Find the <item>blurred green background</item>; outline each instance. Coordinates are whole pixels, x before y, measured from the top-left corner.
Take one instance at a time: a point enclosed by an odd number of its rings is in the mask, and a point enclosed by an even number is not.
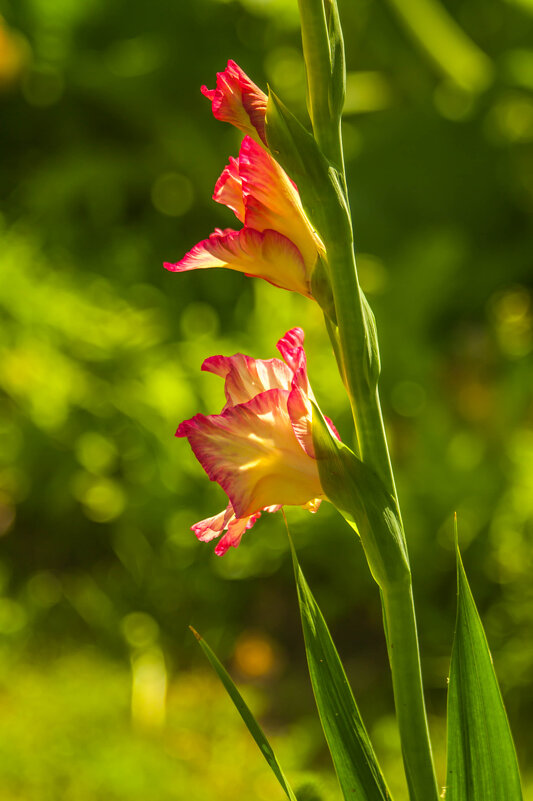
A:
[[[223,397],[220,380],[198,370],[207,355],[240,351],[268,359],[279,337],[294,324],[306,329],[311,380],[321,407],[346,432],[348,412],[316,306],[311,302],[227,270],[174,276],[163,269],[216,227],[233,226],[232,213],[210,200],[214,182],[239,145],[239,132],[215,120],[200,91],[232,57],[264,88],[267,82],[305,120],[305,92],[296,0],[151,0],[2,0],[0,36],[0,321],[0,795],[3,801],[75,801],[281,799],[282,794],[186,629],[191,622],[226,661],[271,736],[288,773],[307,799],[338,798],[308,685],[287,544],[280,515],[264,516],[239,548],[219,559],[188,530],[191,524],[222,509],[224,494],[207,480],[184,442],[173,437],[178,422],[198,412],[219,412]],[[533,5],[531,0],[448,0],[445,7],[426,0],[346,0],[340,3],[349,65],[345,142],[361,279],[377,316],[383,361],[382,396],[414,569],[424,673],[442,783],[446,685],[456,600],[451,518],[457,509],[465,564],[484,620],[524,770],[527,799],[533,799],[533,637],[532,547],[533,533]],[[331,627],[397,800],[405,799],[378,596],[351,530],[324,504],[316,516],[290,509],[287,514],[304,568]]]

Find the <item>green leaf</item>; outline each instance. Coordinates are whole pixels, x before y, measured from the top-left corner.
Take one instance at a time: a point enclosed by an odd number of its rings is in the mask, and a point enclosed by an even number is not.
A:
[[[292,801],[297,801],[296,796],[287,781],[271,746],[266,736],[247,705],[230,676],[207,643],[194,629],[190,627],[206,656],[225,688],[251,734],[288,798]]]
[[[343,668],[342,664],[321,612],[309,588],[298,562],[296,553],[291,541],[291,546],[307,657],[312,685],[322,725],[345,801],[383,801],[391,798]]]
[[[402,526],[395,501],[375,472],[343,443],[333,437],[318,407],[313,403],[313,442],[322,486],[327,497],[347,521],[359,534],[371,572],[378,585],[383,589],[409,581],[410,571]]]
[[[456,540],[458,593],[457,617],[451,663],[448,697],[448,728],[447,801],[521,801],[522,797],[518,765],[511,733],[483,627],[468,583]]]

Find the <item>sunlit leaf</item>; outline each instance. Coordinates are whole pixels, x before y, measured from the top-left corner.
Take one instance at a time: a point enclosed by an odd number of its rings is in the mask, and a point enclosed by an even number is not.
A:
[[[230,676],[205,640],[191,626],[191,630],[197,639],[208,660],[214,669],[229,695],[247,727],[288,798],[292,801],[297,801],[296,797],[287,781],[271,746],[266,736],[247,705]]]
[[[311,681],[322,725],[345,801],[383,801],[391,798],[338,654],[322,614],[311,592],[299,565],[295,551],[291,544],[305,644]]]
[[[520,801],[522,797],[517,761],[511,733],[483,627],[466,576],[457,545],[458,604],[456,628],[451,663],[448,699],[448,732],[447,801]]]

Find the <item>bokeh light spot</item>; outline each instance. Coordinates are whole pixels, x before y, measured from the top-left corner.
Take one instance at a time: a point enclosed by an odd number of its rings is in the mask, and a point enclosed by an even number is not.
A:
[[[459,121],[469,117],[474,107],[474,95],[459,86],[454,82],[450,80],[444,80],[435,89],[433,98],[435,106],[441,115],[447,119],[455,121]]]
[[[186,306],[181,315],[180,324],[183,333],[189,339],[196,339],[200,336],[216,336],[219,329],[219,318],[217,312],[211,305],[201,302],[193,302]]]
[[[152,645],[157,641],[159,634],[159,627],[156,621],[148,614],[141,612],[132,612],[124,617],[122,624],[122,631],[125,638],[129,645],[135,648],[146,648]]]
[[[516,84],[525,88],[533,89],[533,50],[523,49],[514,49],[507,52],[504,58],[504,67],[508,77]]]
[[[529,354],[533,348],[533,303],[530,291],[522,286],[515,286],[506,290],[496,293],[490,298],[488,306],[489,314],[492,317],[501,349],[507,356],[517,358]]]
[[[164,59],[164,43],[157,38],[146,36],[139,36],[133,38],[116,41],[110,47],[106,56],[106,61],[109,69],[115,76],[126,78],[136,77],[148,74],[160,66]]]
[[[278,668],[278,660],[274,646],[271,640],[265,635],[261,633],[245,633],[240,637],[235,646],[234,659],[236,668],[245,676],[252,679],[257,678],[262,678],[271,675]]]
[[[515,91],[506,93],[494,104],[486,118],[486,131],[490,138],[498,142],[511,143],[530,142],[533,138],[533,99],[524,93]]]
[[[26,624],[27,620],[27,616],[25,611],[21,604],[14,600],[9,598],[0,598],[0,633],[9,635],[20,631]]]
[[[7,87],[16,82],[24,72],[30,60],[31,54],[30,48],[28,42],[21,34],[10,29],[4,22],[0,15],[0,89]]]
[[[42,571],[33,575],[28,581],[27,587],[31,599],[39,606],[46,608],[52,607],[59,602],[62,596],[62,589],[61,584],[56,575],[49,571]]]
[[[418,383],[411,381],[401,381],[394,386],[391,395],[391,402],[392,406],[397,413],[405,417],[415,417],[421,413],[426,403],[426,393],[424,388]]]
[[[194,199],[194,191],[192,183],[186,176],[174,172],[164,174],[158,177],[152,186],[151,195],[152,202],[157,211],[168,216],[177,217],[184,215],[192,206]]]
[[[265,69],[270,82],[281,92],[282,96],[290,99],[299,97],[304,89],[306,80],[305,73],[305,65],[300,51],[293,48],[281,47],[274,49],[268,53],[265,63]]]
[[[95,473],[103,472],[113,466],[116,458],[116,449],[113,443],[97,432],[86,432],[78,438],[75,448],[78,460],[83,467],[90,472]]]
[[[387,108],[392,103],[392,94],[390,86],[385,76],[375,71],[347,72],[346,81],[346,93],[344,109],[344,114],[353,114],[378,111]]]
[[[83,494],[82,498],[85,514],[92,520],[96,522],[107,522],[116,519],[124,510],[126,501],[124,492],[120,486],[114,481],[107,479],[101,479],[91,483]]]
[[[480,463],[483,457],[485,449],[485,444],[483,439],[470,432],[460,432],[453,436],[448,447],[448,457],[451,464],[454,468],[467,471],[476,468]]]
[[[22,88],[23,94],[28,103],[33,106],[45,108],[53,105],[59,101],[63,93],[65,84],[63,76],[56,68],[50,65],[42,64],[41,65],[33,67],[31,71],[26,75],[22,83]]]

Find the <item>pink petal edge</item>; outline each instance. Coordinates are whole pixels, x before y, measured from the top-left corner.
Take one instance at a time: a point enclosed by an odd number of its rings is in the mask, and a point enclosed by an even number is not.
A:
[[[205,85],[201,87],[201,93],[212,102],[212,110],[215,118],[232,124],[247,133],[257,133],[263,144],[267,145],[265,130],[265,121],[267,97],[259,88],[234,61],[229,60],[224,71],[216,74],[216,89],[209,90]]]

